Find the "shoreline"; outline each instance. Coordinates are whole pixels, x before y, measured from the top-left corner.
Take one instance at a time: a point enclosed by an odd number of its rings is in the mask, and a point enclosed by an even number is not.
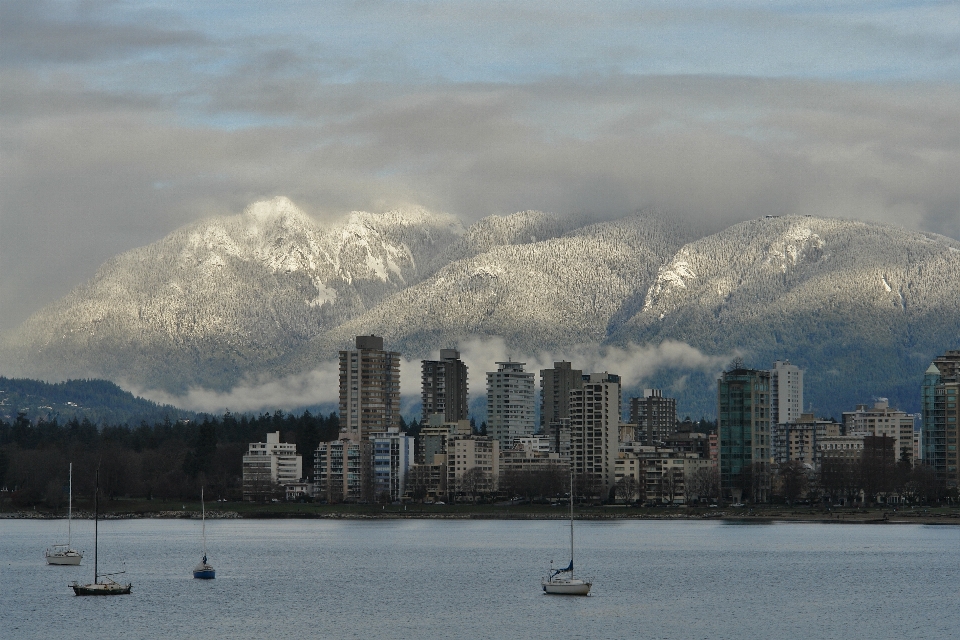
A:
[[[786,509],[763,509],[758,512],[740,509],[687,512],[671,512],[666,510],[654,512],[605,512],[600,508],[584,508],[575,518],[585,521],[636,520],[667,521],[693,521],[716,520],[729,523],[752,524],[797,523],[834,524],[891,524],[960,525],[960,509],[914,510],[853,510],[838,512],[808,512]],[[480,509],[461,506],[448,510],[435,508],[398,510],[394,505],[391,509],[376,509],[369,505],[346,508],[327,506],[300,505],[301,508],[282,507],[276,508],[244,505],[246,509],[238,510],[216,509],[207,511],[206,518],[212,520],[268,520],[301,519],[368,520],[565,520],[568,514],[510,508]],[[184,508],[178,509],[142,510],[138,509],[120,510],[100,514],[102,520],[159,519],[201,519],[201,511]],[[67,515],[38,511],[0,512],[0,520],[65,520]],[[92,520],[93,514],[83,511],[72,514],[75,520]]]

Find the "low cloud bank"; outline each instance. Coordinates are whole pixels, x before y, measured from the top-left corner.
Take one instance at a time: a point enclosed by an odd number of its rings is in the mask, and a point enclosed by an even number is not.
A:
[[[540,369],[553,368],[554,362],[567,361],[585,373],[606,372],[620,375],[625,388],[636,387],[665,368],[682,372],[719,370],[737,354],[717,356],[708,355],[683,342],[669,341],[654,345],[629,344],[626,348],[606,347],[595,344],[584,344],[557,351],[542,351],[532,354],[509,349],[501,338],[472,338],[460,343],[461,358],[468,366],[470,395],[474,398],[485,393],[486,381],[485,372],[497,370],[496,363],[510,360],[526,363],[525,370],[539,374]],[[188,410],[218,414],[228,410],[235,412],[249,412],[297,409],[301,407],[338,401],[339,375],[337,361],[327,361],[312,371],[276,379],[251,381],[224,392],[197,387],[180,396],[154,390],[136,391],[137,395],[160,403],[173,405]],[[401,364],[401,387],[402,405],[406,407],[419,401],[421,378],[420,360],[404,359]],[[430,358],[440,357],[437,351]]]

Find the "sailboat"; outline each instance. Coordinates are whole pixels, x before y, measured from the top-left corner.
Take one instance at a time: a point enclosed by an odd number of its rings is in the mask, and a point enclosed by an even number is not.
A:
[[[571,469],[570,486],[570,564],[563,569],[551,570],[549,575],[541,580],[544,593],[558,595],[588,595],[592,586],[592,582],[574,578],[574,529],[573,506],[573,474]]]
[[[67,544],[56,544],[46,550],[45,555],[47,564],[63,566],[65,565],[72,566],[80,565],[83,556],[81,552],[76,551],[72,547],[71,525],[72,519],[72,463],[69,464],[69,490],[68,513],[68,540]]]
[[[203,496],[203,488],[201,488],[202,522],[203,554],[201,562],[196,565],[193,570],[193,577],[196,579],[215,579],[215,570],[213,566],[208,563],[206,548],[205,525],[205,504]]]
[[[103,574],[98,574],[98,531],[99,509],[99,468],[98,466],[96,478],[95,503],[95,536],[94,559],[94,582],[82,585],[75,581],[70,584],[77,596],[96,595],[114,595],[131,594],[131,583],[122,584],[113,580],[111,576],[121,573]]]

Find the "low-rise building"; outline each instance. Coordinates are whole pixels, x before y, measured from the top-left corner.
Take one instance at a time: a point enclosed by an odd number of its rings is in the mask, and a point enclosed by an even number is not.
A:
[[[391,428],[386,432],[371,435],[373,458],[374,500],[379,501],[399,501],[405,492],[405,484],[408,472],[414,461],[415,438],[401,434],[398,428]]]
[[[408,479],[405,485],[404,499],[419,501],[432,502],[440,500],[447,496],[446,454],[436,454],[434,464],[416,464],[411,467],[408,474]]]
[[[295,501],[305,499],[312,496],[312,485],[307,482],[298,482],[294,483],[288,483],[284,485],[285,497],[286,501]]]
[[[890,407],[887,398],[880,398],[870,407],[864,404],[857,405],[857,410],[843,413],[844,428],[846,433],[863,433],[875,436],[886,436],[894,439],[894,449],[898,460],[906,461],[912,464],[914,460],[914,440],[915,420],[913,415]]]
[[[840,424],[830,420],[817,419],[812,413],[803,413],[794,421],[772,425],[773,435],[773,449],[774,461],[779,465],[795,460],[813,467],[816,461],[817,444],[824,437],[841,435],[842,428]]]
[[[447,488],[452,493],[474,498],[481,494],[487,494],[497,491],[499,476],[500,452],[499,441],[491,437],[470,435],[464,436],[449,436],[446,444]]]
[[[332,503],[343,502],[369,501],[373,499],[374,486],[372,468],[372,441],[368,440],[359,441],[349,438],[319,444],[314,455],[314,472],[315,496]]]
[[[282,491],[282,485],[300,481],[302,477],[302,457],[296,453],[296,444],[280,443],[280,431],[266,434],[266,442],[249,443],[247,454],[243,456],[242,464],[243,482],[243,499],[250,501],[258,501],[275,497]]]
[[[716,473],[716,461],[701,457],[698,453],[653,446],[646,446],[639,443],[622,443],[619,450],[615,471],[619,487],[618,494],[631,493],[630,487],[636,491],[636,499],[640,499],[649,504],[683,504],[706,497],[714,497],[720,487],[713,477]],[[630,500],[635,499],[628,495],[619,495],[619,499]]]

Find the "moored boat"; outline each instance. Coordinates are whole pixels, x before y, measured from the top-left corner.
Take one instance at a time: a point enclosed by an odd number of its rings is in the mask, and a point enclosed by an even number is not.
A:
[[[574,578],[574,528],[573,505],[573,475],[571,469],[570,490],[570,564],[563,569],[551,570],[548,576],[544,577],[541,582],[543,591],[547,594],[558,595],[588,595],[592,586],[592,581]]]
[[[56,544],[46,550],[45,557],[48,565],[67,566],[73,566],[80,565],[83,556],[81,552],[74,550],[72,547],[71,525],[72,521],[72,462],[69,467],[68,520],[68,540],[67,544]]]
[[[206,549],[205,524],[205,504],[203,494],[203,488],[201,488],[202,524],[203,554],[201,562],[196,565],[193,570],[193,577],[196,579],[215,579],[215,569],[208,561]]]
[[[94,583],[80,584],[76,581],[70,584],[77,596],[114,595],[130,594],[132,583],[121,584],[109,577],[123,572],[107,574],[98,574],[98,531],[99,509],[99,469],[98,467],[95,494],[95,535],[94,558]]]

